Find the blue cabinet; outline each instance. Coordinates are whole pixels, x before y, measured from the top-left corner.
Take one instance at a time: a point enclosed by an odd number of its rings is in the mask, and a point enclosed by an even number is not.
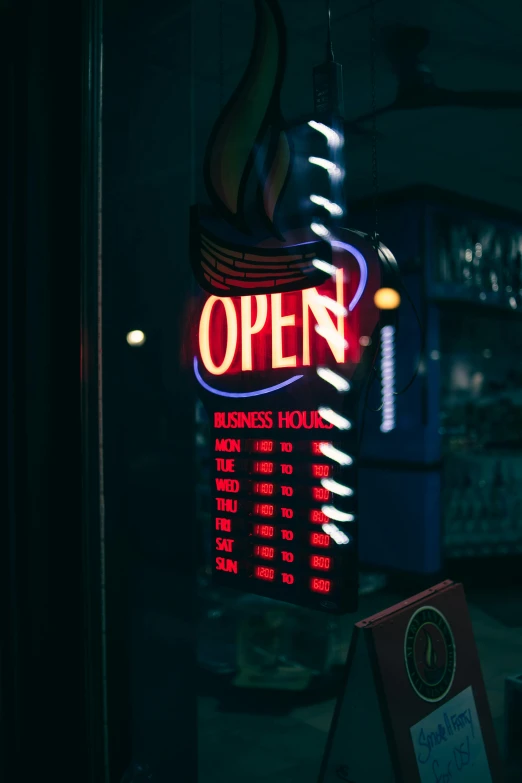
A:
[[[380,208],[379,232],[397,259],[401,275],[401,302],[396,338],[396,389],[400,393],[416,372],[414,384],[396,398],[396,428],[387,434],[380,431],[380,389],[378,379],[371,386],[366,405],[360,460],[360,561],[375,567],[426,575],[439,573],[446,558],[477,557],[522,554],[522,322],[522,217],[435,190],[422,188],[386,195]],[[371,230],[373,218],[370,208],[361,205],[351,212],[353,225]]]

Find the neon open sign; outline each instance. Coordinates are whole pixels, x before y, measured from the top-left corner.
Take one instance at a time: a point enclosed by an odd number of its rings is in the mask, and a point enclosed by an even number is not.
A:
[[[203,305],[198,326],[198,351],[201,364],[206,372],[215,377],[231,374],[314,366],[320,364],[334,364],[357,363],[360,359],[360,314],[357,305],[366,285],[368,274],[365,258],[351,245],[342,243],[339,253],[345,263],[337,269],[335,277],[319,287],[292,293],[278,293],[239,297],[224,297],[210,296]],[[199,375],[197,360],[194,367],[200,383],[205,384]],[[357,266],[346,266],[355,258]],[[358,275],[353,274],[358,267]]]
[[[204,305],[199,324],[199,349],[202,362],[208,372],[215,376],[222,375],[235,369],[243,372],[255,369],[269,369],[259,364],[268,357],[257,354],[257,367],[254,348],[256,335],[270,332],[268,365],[272,369],[310,366],[312,359],[312,318],[319,328],[315,333],[317,338],[326,342],[336,363],[345,363],[348,344],[345,335],[345,295],[342,269],[337,272],[335,285],[337,316],[330,311],[316,288],[305,290],[296,294],[278,294],[249,296],[236,299],[211,296]],[[224,338],[224,345],[215,345]]]

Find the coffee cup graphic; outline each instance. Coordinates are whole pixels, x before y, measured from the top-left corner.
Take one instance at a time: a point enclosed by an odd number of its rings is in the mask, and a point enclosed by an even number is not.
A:
[[[196,280],[206,292],[222,297],[288,292],[318,286],[328,278],[328,274],[314,265],[314,259],[330,262],[332,252],[329,243],[319,238],[304,221],[295,220],[283,230],[279,219],[282,198],[292,172],[293,152],[280,107],[280,96],[286,65],[286,34],[284,22],[277,0],[255,0],[256,23],[251,56],[243,77],[215,123],[207,145],[204,164],[204,182],[210,205],[193,207],[191,215],[191,263]]]

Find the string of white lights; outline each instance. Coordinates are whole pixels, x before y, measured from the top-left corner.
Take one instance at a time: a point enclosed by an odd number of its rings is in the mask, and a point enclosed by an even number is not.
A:
[[[328,173],[332,180],[336,181],[343,178],[343,172],[341,168],[331,161],[326,159],[312,156],[308,159],[311,164],[319,166],[325,169]]]
[[[351,488],[341,484],[333,479],[326,478],[321,480],[321,485],[326,489],[334,494],[337,494],[344,497],[352,496],[355,492]]]
[[[349,544],[350,538],[333,523],[326,523],[322,525],[323,531],[333,539],[336,544],[341,545]]]
[[[337,148],[343,146],[344,140],[342,136],[338,132],[324,124],[319,122],[313,121],[309,121],[308,124],[310,127],[316,130],[326,137],[329,146],[333,148]]]
[[[349,455],[341,451],[335,447],[331,444],[327,443],[321,443],[319,447],[320,450],[323,455],[332,460],[337,462],[341,465],[346,466],[353,464],[353,458]]]
[[[338,391],[342,392],[349,391],[350,385],[347,380],[327,367],[317,367],[317,375],[322,379],[334,386]]]
[[[316,222],[312,222],[310,227],[314,233],[321,237],[325,238],[329,237],[330,233],[328,229],[322,224]]]
[[[395,409],[395,326],[388,325],[381,328],[381,336],[382,354],[381,365],[382,411],[382,422],[380,428],[383,433],[389,432],[395,429],[396,420]]]
[[[346,307],[335,300],[329,297],[322,295],[318,295],[318,302],[321,303],[328,309],[336,315],[341,316],[348,316],[348,311]]]
[[[343,216],[343,210],[341,206],[333,202],[326,198],[320,196],[314,195],[310,195],[310,201],[315,204],[323,207],[331,214],[335,216]]]
[[[338,268],[334,266],[323,260],[319,259],[313,259],[312,263],[314,267],[334,277],[335,277]]]
[[[348,430],[352,428],[352,423],[347,419],[334,411],[330,408],[321,406],[318,410],[320,416],[326,421],[339,429],[344,430]]]
[[[317,324],[315,327],[315,332],[321,336],[330,343],[341,349],[345,349],[348,347],[348,343],[336,330]]]
[[[331,346],[344,350],[349,346],[344,336],[344,330],[331,328],[322,324],[316,324],[315,331],[329,342]],[[317,367],[317,374],[321,379],[333,386],[340,392],[350,391],[350,383],[339,374],[326,367]],[[353,425],[349,420],[329,407],[321,406],[318,410],[320,416],[338,429],[347,431]],[[343,466],[353,465],[353,458],[337,449],[332,444],[322,443],[319,447],[322,455]],[[333,129],[321,123],[312,121],[308,124],[326,137],[328,144],[331,148],[340,148],[344,142],[342,136]],[[310,157],[308,162],[326,169],[332,181],[343,179],[344,172],[335,162],[322,158]],[[339,217],[344,213],[342,207],[329,199],[313,193],[310,197],[311,202],[322,207],[332,216]],[[322,487],[335,495],[347,497],[354,495],[353,489],[330,478],[323,478],[321,482]],[[330,297],[319,295],[319,301],[339,319],[347,318],[348,310],[344,305]],[[353,514],[349,514],[338,509],[332,505],[322,505],[322,512],[328,519],[343,522],[353,522],[355,518]],[[330,522],[322,525],[324,532],[328,534],[337,545],[349,543],[349,537],[334,524]],[[314,259],[313,265],[336,280],[340,269],[334,265],[320,259]],[[333,240],[329,229],[322,223],[314,221],[310,224],[313,232],[333,245]]]
[[[323,505],[321,511],[329,518],[341,522],[352,522],[356,519],[353,514],[343,512],[331,505]]]

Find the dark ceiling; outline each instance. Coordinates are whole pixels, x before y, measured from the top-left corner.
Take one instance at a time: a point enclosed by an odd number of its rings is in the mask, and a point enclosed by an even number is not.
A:
[[[496,110],[437,108],[389,113],[379,118],[378,153],[381,191],[424,183],[522,211],[522,109]],[[395,25],[419,26],[429,29],[432,38],[423,55],[440,86],[460,90],[522,90],[522,3],[504,0],[375,0],[376,21],[379,29]],[[223,99],[227,99],[241,76],[249,55],[253,30],[253,4],[252,0],[192,0],[193,36],[194,134],[196,141],[196,160],[201,160],[206,139]],[[283,111],[288,122],[312,109],[311,68],[324,59],[326,35],[325,0],[280,0],[287,25],[289,50],[286,80],[282,98]],[[345,113],[348,120],[367,113],[371,107],[370,74],[370,16],[368,3],[332,0],[332,33],[336,60],[342,63],[344,71]],[[347,141],[348,190],[352,200],[371,193],[371,138],[354,134]],[[377,106],[383,106],[394,100],[397,81],[380,46],[377,52]],[[222,42],[220,46],[220,6],[222,6]],[[163,28],[163,47],[169,44]],[[161,47],[155,53],[161,61]]]

